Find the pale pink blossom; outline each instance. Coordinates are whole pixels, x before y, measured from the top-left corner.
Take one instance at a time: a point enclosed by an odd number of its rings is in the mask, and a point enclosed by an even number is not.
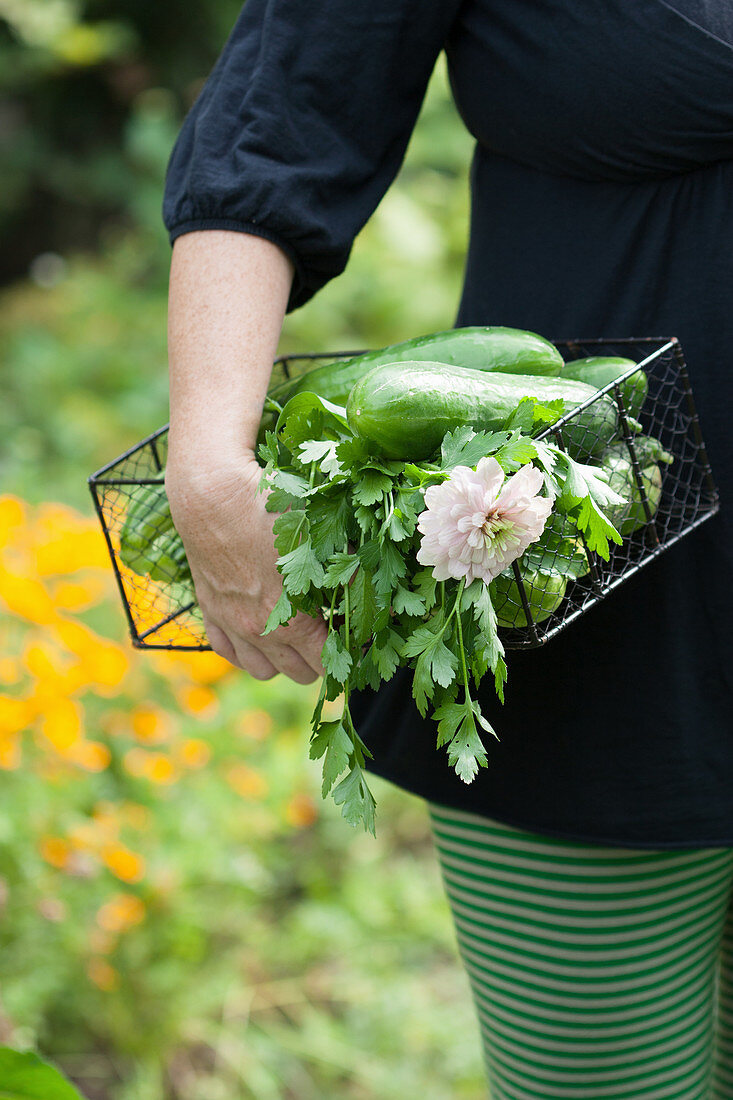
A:
[[[522,555],[529,545],[540,537],[554,502],[553,498],[538,495],[543,484],[543,473],[529,463],[505,480],[504,472],[495,457],[480,458],[475,471],[466,466],[456,466],[446,481],[427,488],[424,496],[426,508],[418,517],[417,526],[423,536],[417,554],[418,563],[432,567],[436,580],[464,577],[467,585],[478,577],[488,584],[513,561]]]

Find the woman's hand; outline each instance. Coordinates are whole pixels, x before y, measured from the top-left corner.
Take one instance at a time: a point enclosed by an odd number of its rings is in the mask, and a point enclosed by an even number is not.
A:
[[[183,541],[209,641],[215,652],[262,681],[281,672],[300,684],[311,683],[324,673],[320,656],[327,632],[326,623],[299,612],[291,622],[261,637],[269,615],[282,590],[282,578],[277,571],[273,532],[274,514],[265,510],[266,493],[256,492],[262,471],[251,451],[237,449],[217,453],[215,467],[199,467],[194,471],[169,456],[166,475],[166,488],[175,525]]]

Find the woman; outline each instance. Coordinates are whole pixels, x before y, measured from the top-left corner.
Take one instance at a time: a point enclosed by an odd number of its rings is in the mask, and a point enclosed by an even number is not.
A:
[[[164,216],[174,244],[170,305],[171,423],[167,485],[213,648],[259,679],[281,672],[304,684],[320,675],[325,624],[302,616],[264,638],[259,634],[280,590],[269,516],[255,490],[260,472],[252,451],[283,317],[344,269],[352,242],[397,173],[438,53],[446,48],[456,103],[477,144],[472,169],[472,220],[464,292],[456,324],[504,324],[560,337],[678,335],[688,356],[712,466],[721,487],[722,511],[541,650],[513,653],[506,705],[495,717],[502,739],[471,786],[464,786],[434,749],[434,726],[418,717],[405,674],[353,700],[358,729],[374,755],[371,770],[427,799],[446,886],[481,1025],[492,1098],[733,1098],[730,925],[726,919],[733,875],[733,695],[730,497],[732,478],[729,351],[733,342],[733,9],[728,0],[374,0],[368,5],[332,0],[313,6],[281,0],[249,0],[211,76],[185,123],[170,162]],[[489,716],[498,710],[488,687],[482,705]]]

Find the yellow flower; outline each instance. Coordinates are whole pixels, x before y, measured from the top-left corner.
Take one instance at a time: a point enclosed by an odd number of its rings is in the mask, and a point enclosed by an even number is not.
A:
[[[269,787],[266,779],[258,772],[244,763],[233,764],[227,771],[226,776],[227,781],[234,791],[244,798],[256,800],[262,799],[267,795]]]
[[[91,981],[101,990],[106,992],[115,990],[119,985],[119,973],[106,959],[95,957],[87,963],[87,974]]]
[[[170,758],[161,752],[149,752],[140,748],[133,748],[126,753],[124,759],[124,765],[127,771],[132,775],[139,778],[145,778],[157,784],[167,785],[175,782],[178,777],[178,772]]]
[[[15,528],[24,526],[27,521],[27,506],[23,501],[16,497],[9,495],[1,495],[0,500],[0,547],[8,544],[11,540],[11,531]]]
[[[129,893],[118,893],[100,907],[97,913],[96,920],[99,927],[104,931],[117,934],[122,932],[142,922],[145,916],[145,908],[143,902],[136,895]]]
[[[135,708],[130,717],[130,723],[136,739],[144,744],[156,744],[169,740],[174,730],[174,724],[170,715],[154,703],[145,703]]]
[[[17,770],[21,764],[21,749],[20,740],[18,736],[0,734],[0,769],[5,770]]]
[[[65,869],[72,854],[72,850],[69,844],[65,839],[54,836],[46,836],[41,838],[40,845],[40,851],[44,860],[53,866],[59,869]]]
[[[198,717],[204,718],[213,716],[219,708],[219,703],[216,695],[209,687],[200,685],[182,687],[177,693],[177,698],[182,708],[188,712]]]
[[[191,738],[184,741],[179,751],[179,759],[186,767],[197,768],[204,767],[208,762],[211,756],[211,749],[208,743],[200,739]]]
[[[57,752],[63,755],[82,737],[83,710],[79,703],[66,697],[60,696],[49,703],[41,719],[40,727],[43,734]]]
[[[319,813],[314,800],[306,793],[295,793],[287,804],[285,812],[286,819],[289,824],[300,828],[310,826],[318,819]]]
[[[129,883],[139,882],[145,875],[145,862],[143,857],[120,844],[110,844],[103,847],[101,853],[101,857],[106,866],[117,878]]]
[[[244,712],[238,719],[235,728],[238,733],[248,738],[260,741],[266,739],[273,729],[273,720],[270,714],[261,708]]]
[[[10,613],[22,619],[41,625],[49,625],[55,621],[57,614],[52,600],[46,589],[37,579],[12,570],[0,564],[0,598]]]
[[[52,596],[55,607],[60,610],[75,612],[85,610],[99,603],[105,595],[108,587],[102,577],[90,577],[83,581],[62,581],[54,586]]]
[[[111,754],[109,748],[101,742],[81,740],[70,747],[68,751],[64,754],[66,759],[85,770],[93,773],[101,771],[108,767],[111,759]]]

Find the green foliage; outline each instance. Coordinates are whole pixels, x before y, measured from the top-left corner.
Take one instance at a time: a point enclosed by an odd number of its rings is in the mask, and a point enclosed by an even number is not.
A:
[[[78,1092],[52,1067],[44,1063],[33,1052],[18,1052],[5,1047],[0,1047],[0,1100],[82,1100]]]

